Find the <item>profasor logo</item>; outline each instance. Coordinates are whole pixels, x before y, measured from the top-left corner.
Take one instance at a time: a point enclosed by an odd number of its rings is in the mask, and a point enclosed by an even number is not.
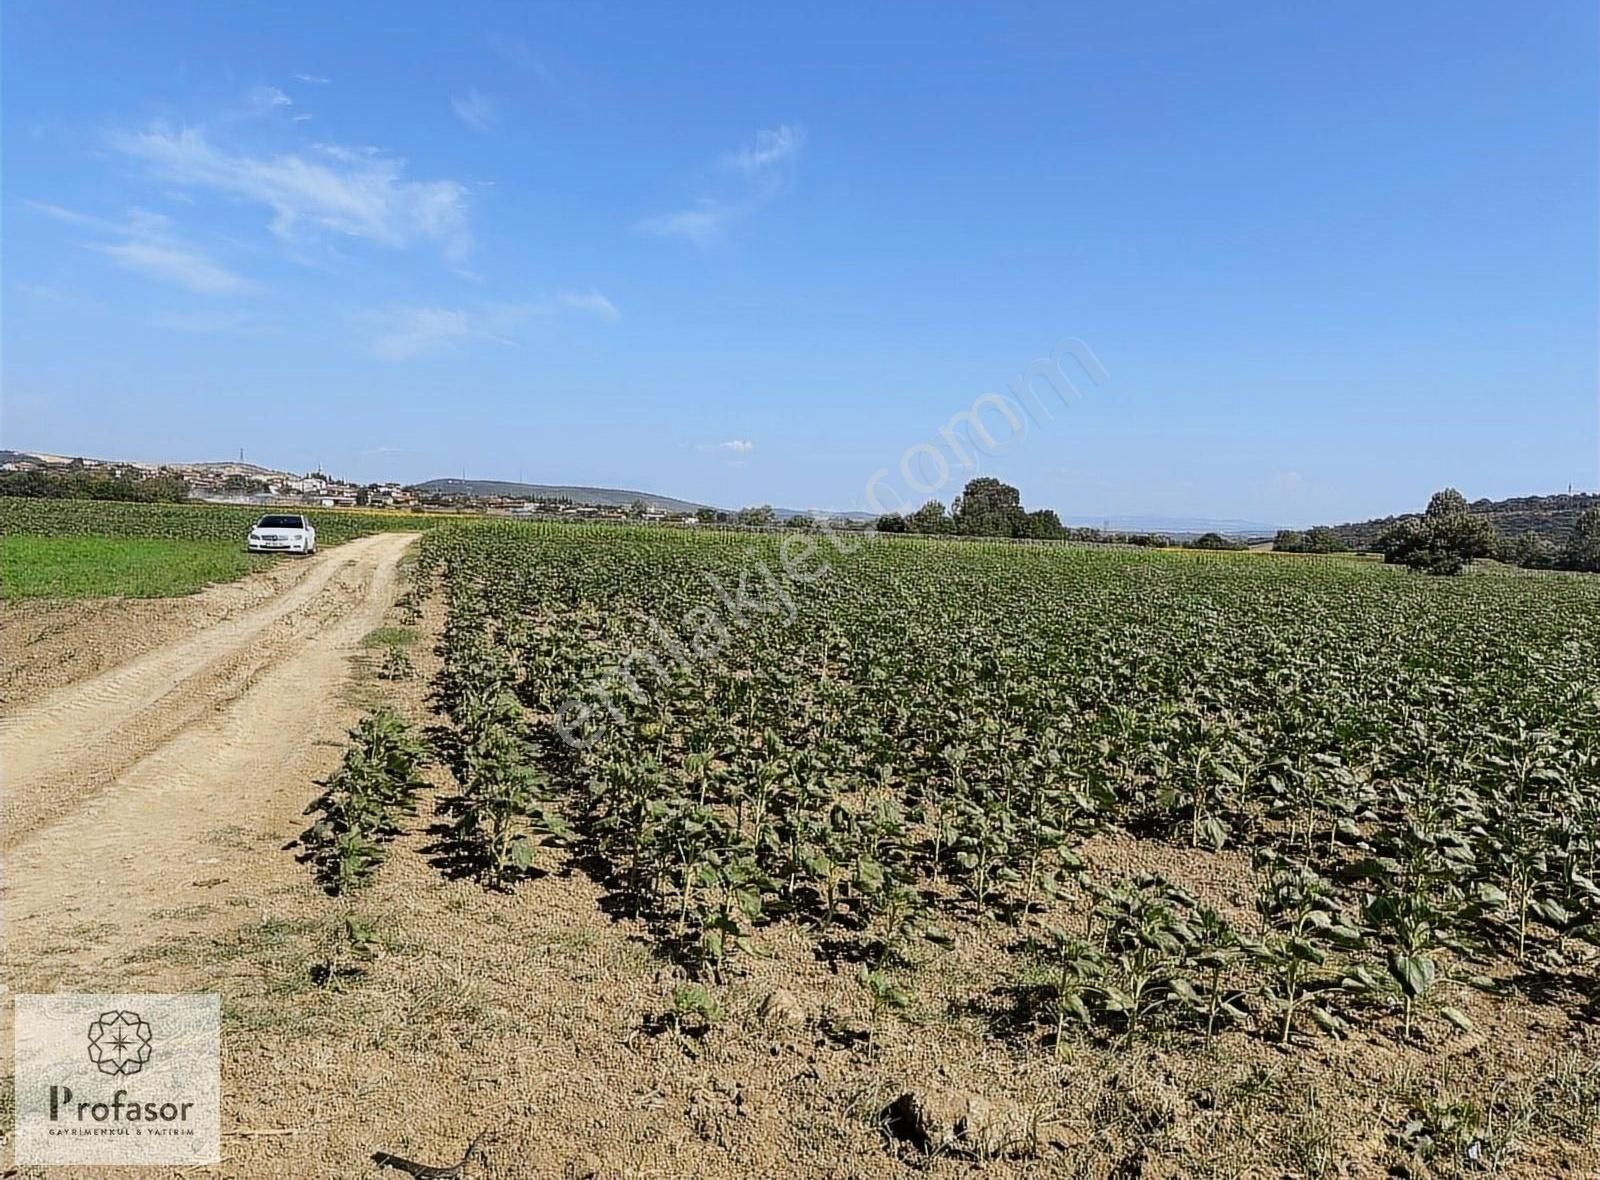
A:
[[[51,1123],[75,1118],[79,1124],[186,1123],[195,1104],[191,1102],[169,1102],[163,1103],[130,1101],[126,1090],[117,1090],[109,1101],[75,1101],[73,1091],[68,1087],[52,1085],[49,1089],[49,1116]]]
[[[130,1076],[139,1072],[152,1055],[152,1028],[137,1013],[130,1011],[104,1011],[88,1028],[88,1056],[101,1073],[116,1076]]]
[[[10,1140],[15,1164],[69,1167],[65,1174],[84,1175],[84,1165],[208,1166],[221,1159],[220,999],[216,994],[56,993],[13,996],[15,1133]]]

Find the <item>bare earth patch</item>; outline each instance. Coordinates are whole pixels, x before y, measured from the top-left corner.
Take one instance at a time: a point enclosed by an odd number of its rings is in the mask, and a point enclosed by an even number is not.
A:
[[[72,601],[22,600],[0,602],[0,649],[6,656],[0,664],[0,715],[51,690],[71,684],[188,634],[262,605],[305,577],[313,567],[336,557],[337,548],[308,559],[283,558],[268,569],[243,580],[216,585],[189,597],[152,599],[102,598]]]

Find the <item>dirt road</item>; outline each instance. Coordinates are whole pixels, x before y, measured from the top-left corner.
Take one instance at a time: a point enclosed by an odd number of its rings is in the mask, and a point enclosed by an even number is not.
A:
[[[383,534],[349,542],[312,559],[312,568],[283,592],[258,606],[42,697],[0,720],[0,779],[4,786],[5,917],[12,986],[25,988],[32,955],[89,928],[147,938],[146,919],[219,859],[214,833],[227,828],[276,829],[298,813],[312,793],[313,767],[327,764],[327,744],[339,742],[348,717],[341,705],[350,656],[394,599],[397,562],[415,535]],[[117,952],[117,937],[78,937],[77,967],[93,975],[93,963]]]

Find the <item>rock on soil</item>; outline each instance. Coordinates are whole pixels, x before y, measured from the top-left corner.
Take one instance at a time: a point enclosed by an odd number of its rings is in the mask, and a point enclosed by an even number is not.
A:
[[[1022,1105],[1008,1100],[992,1100],[979,1095],[930,1090],[904,1092],[885,1109],[884,1116],[890,1134],[929,1153],[960,1153],[984,1159],[1033,1155],[1038,1147],[1038,1123]]]
[[[780,988],[771,992],[760,1005],[759,1014],[763,1022],[771,1027],[778,1028],[797,1029],[803,1027],[808,1019],[804,1008],[792,992]]]

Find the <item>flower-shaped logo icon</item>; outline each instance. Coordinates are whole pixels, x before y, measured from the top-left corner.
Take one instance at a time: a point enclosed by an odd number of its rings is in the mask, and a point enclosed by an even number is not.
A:
[[[137,1013],[130,1011],[107,1011],[90,1024],[88,1035],[88,1056],[100,1072],[115,1076],[126,1076],[138,1073],[149,1060],[152,1052],[152,1028]]]

